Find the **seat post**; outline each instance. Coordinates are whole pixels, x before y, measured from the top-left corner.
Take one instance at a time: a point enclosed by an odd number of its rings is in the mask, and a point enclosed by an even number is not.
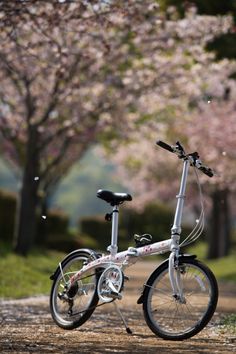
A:
[[[111,254],[111,256],[115,256],[118,250],[117,242],[118,240],[118,225],[119,213],[119,209],[118,205],[116,205],[113,207],[112,218],[112,227],[111,240],[111,244],[107,249]]]

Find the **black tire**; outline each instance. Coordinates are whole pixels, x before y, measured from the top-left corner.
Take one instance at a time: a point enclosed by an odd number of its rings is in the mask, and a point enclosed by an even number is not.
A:
[[[178,270],[182,279],[184,295],[186,302],[185,304],[174,297],[168,274],[168,260],[161,265],[153,272],[144,288],[143,297],[143,309],[146,322],[149,327],[155,334],[164,339],[171,340],[183,340],[191,337],[195,335],[205,327],[212,317],[216,309],[218,298],[218,289],[217,282],[214,275],[208,267],[196,259],[184,259],[179,262]]]
[[[50,297],[50,307],[51,315],[56,324],[62,328],[70,330],[78,327],[85,323],[89,319],[96,307],[99,301],[97,291],[98,274],[94,270],[86,272],[79,281],[74,283],[70,290],[66,290],[65,286],[73,274],[82,268],[84,264],[90,261],[93,254],[88,250],[78,250],[67,257],[61,264],[62,269],[62,273],[59,267],[53,276],[53,282]]]

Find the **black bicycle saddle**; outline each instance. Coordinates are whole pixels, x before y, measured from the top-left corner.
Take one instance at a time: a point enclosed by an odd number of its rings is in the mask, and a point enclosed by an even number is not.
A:
[[[105,201],[113,206],[118,205],[124,202],[125,201],[130,201],[132,200],[132,196],[130,194],[124,193],[116,193],[108,190],[104,190],[100,189],[97,192],[97,197]]]

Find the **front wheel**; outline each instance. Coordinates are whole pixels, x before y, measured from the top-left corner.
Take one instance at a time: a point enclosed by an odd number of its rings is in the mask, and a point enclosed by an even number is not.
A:
[[[68,289],[68,285],[72,276],[77,272],[86,264],[91,261],[92,252],[85,250],[78,250],[67,257],[61,264],[61,268],[58,268],[53,277],[53,281],[50,298],[50,309],[53,320],[55,321],[57,325],[65,329],[73,329],[83,324],[92,314],[98,303],[97,286],[98,276],[96,271],[92,270],[88,271],[77,281],[75,281]]]
[[[218,286],[214,275],[208,267],[199,261],[194,259],[184,259],[179,262],[178,268],[176,270],[182,286],[183,294],[182,298],[173,295],[173,291],[170,283],[168,271],[168,262],[164,263],[154,271],[145,286],[143,297],[143,309],[146,322],[150,329],[157,335],[168,340],[181,340],[189,338],[201,331],[205,327],[212,317],[216,308],[218,299]]]

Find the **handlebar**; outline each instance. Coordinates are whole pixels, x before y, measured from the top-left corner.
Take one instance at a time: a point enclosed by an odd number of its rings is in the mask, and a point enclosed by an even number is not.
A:
[[[156,144],[163,148],[164,149],[165,149],[173,153],[174,153],[174,149],[168,144],[164,142],[159,140],[159,141],[156,142]]]
[[[195,165],[198,169],[209,177],[213,177],[214,175],[214,173],[212,169],[208,167],[201,164],[200,166],[196,166],[196,163]]]
[[[201,160],[199,158],[199,154],[196,152],[188,154],[185,153],[184,149],[181,144],[177,141],[175,146],[172,146],[162,141],[158,140],[156,144],[164,149],[169,151],[169,152],[177,154],[178,157],[182,159],[189,160],[191,165],[194,166],[209,177],[213,177],[214,173],[212,169],[202,164]]]

